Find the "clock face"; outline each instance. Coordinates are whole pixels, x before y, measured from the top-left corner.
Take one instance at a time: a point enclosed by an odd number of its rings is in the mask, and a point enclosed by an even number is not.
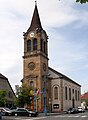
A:
[[[32,31],[30,34],[30,37],[34,37],[34,33]]]
[[[34,70],[35,68],[35,63],[34,62],[30,62],[28,65],[28,67],[30,70]]]

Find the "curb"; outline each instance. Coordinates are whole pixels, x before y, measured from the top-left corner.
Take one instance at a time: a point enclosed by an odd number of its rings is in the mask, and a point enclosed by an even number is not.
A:
[[[39,116],[50,116],[59,115],[66,114],[63,112],[61,113],[47,113],[47,115],[44,114],[46,113],[39,113]]]

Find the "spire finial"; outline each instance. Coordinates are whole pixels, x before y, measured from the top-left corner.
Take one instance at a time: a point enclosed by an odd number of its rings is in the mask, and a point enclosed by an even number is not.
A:
[[[37,7],[37,0],[35,0],[35,6],[34,11],[31,22],[30,26],[28,30],[28,31],[32,31],[36,29],[37,28],[42,29],[42,27],[39,15]]]
[[[37,7],[37,0],[35,0],[35,4]]]

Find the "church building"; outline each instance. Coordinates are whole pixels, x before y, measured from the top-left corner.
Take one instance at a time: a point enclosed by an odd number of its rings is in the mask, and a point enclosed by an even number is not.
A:
[[[22,82],[26,84],[28,86],[30,86],[34,88],[34,92],[37,93],[37,94],[32,103],[30,108],[37,111],[46,111],[55,112],[64,111],[71,107],[76,107],[80,106],[81,102],[80,103],[81,86],[77,83],[71,79],[61,73],[57,71],[52,68],[50,68],[48,64],[49,60],[48,55],[48,36],[46,32],[43,28],[41,23],[37,7],[37,3],[35,1],[35,5],[34,12],[32,18],[31,23],[27,31],[27,32],[24,33],[24,46],[23,65],[23,80]],[[37,95],[38,97],[40,99],[37,99]]]

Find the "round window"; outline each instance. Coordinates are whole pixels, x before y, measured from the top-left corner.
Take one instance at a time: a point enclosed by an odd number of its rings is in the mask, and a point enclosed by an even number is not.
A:
[[[35,63],[31,62],[28,64],[28,68],[31,70],[34,70],[35,68]]]

